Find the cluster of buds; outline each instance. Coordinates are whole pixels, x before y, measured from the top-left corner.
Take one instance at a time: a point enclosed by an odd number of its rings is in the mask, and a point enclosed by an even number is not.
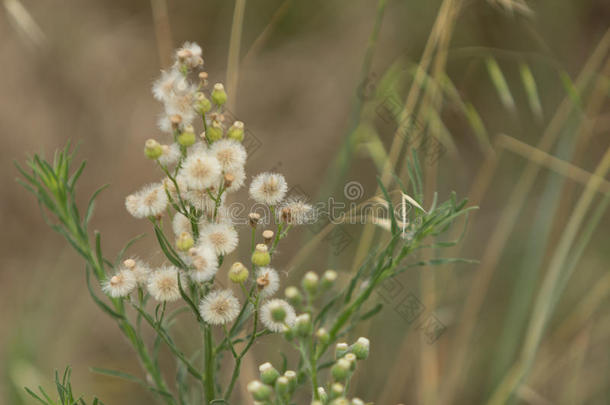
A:
[[[257,403],[272,404],[275,398],[281,403],[287,403],[292,396],[297,386],[297,373],[291,370],[287,370],[282,374],[268,362],[259,366],[260,380],[256,380],[252,381],[247,385],[247,389]]]

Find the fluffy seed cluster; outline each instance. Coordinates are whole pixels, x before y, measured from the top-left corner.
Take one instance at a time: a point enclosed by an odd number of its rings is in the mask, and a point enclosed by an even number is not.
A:
[[[201,315],[205,322],[215,325],[222,325],[233,321],[239,313],[240,307],[238,299],[236,298],[231,290],[220,290],[211,292],[203,298],[199,308]]]
[[[257,202],[262,204],[275,205],[281,202],[284,198],[288,189],[288,188],[285,178],[281,174],[273,173],[261,173],[254,178],[250,186],[249,193],[251,198]]]

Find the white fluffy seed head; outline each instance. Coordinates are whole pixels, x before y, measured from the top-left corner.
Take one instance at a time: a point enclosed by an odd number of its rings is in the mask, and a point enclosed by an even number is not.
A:
[[[256,176],[250,184],[249,194],[252,199],[259,203],[270,205],[276,205],[282,201],[288,189],[285,179],[281,174],[273,173],[263,173]]]
[[[143,286],[147,284],[151,271],[150,266],[141,260],[133,258],[124,260],[122,267],[127,270],[133,274],[138,285]]]
[[[213,143],[209,151],[217,158],[224,172],[231,172],[238,168],[243,168],[246,161],[247,155],[246,150],[241,143],[230,139],[223,139]]]
[[[256,272],[256,281],[258,290],[261,297],[266,298],[271,296],[276,293],[279,288],[279,276],[276,270],[270,267],[260,267]]]
[[[288,328],[290,328],[294,325],[296,317],[295,310],[290,304],[283,300],[279,299],[273,299],[266,302],[261,308],[261,321],[267,328],[273,332],[283,332]],[[279,309],[285,312],[285,317],[283,321],[277,321],[272,314]]]
[[[158,301],[164,301],[171,302],[180,298],[180,292],[178,282],[179,270],[173,266],[166,266],[156,270],[150,275],[147,287],[152,297]]]
[[[190,278],[196,282],[205,282],[211,280],[216,274],[218,270],[218,259],[215,252],[211,246],[207,245],[198,245],[198,246],[189,250],[189,254],[191,257],[191,261],[194,267],[194,269],[189,272]]]
[[[167,195],[163,186],[161,183],[155,183],[146,186],[137,192],[128,196],[125,201],[125,205],[128,212],[133,216],[137,218],[144,218],[157,216],[162,214],[167,207],[168,203]]]
[[[198,44],[189,42],[185,42],[176,52],[176,59],[177,63],[184,65],[192,69],[203,65],[204,62],[202,58],[202,49]]]
[[[172,229],[176,237],[186,232],[189,233],[192,231],[191,224],[190,220],[182,214],[177,212],[174,216],[172,223]]]
[[[239,190],[244,184],[246,179],[246,175],[245,171],[243,167],[235,167],[235,168],[225,171],[225,175],[229,175],[232,176],[232,180],[229,186],[225,185],[226,191],[230,193]]]
[[[200,313],[205,322],[214,325],[221,325],[234,321],[240,310],[240,305],[238,299],[236,298],[231,290],[218,290],[211,292],[202,299],[200,306]]]
[[[113,276],[108,280],[104,282],[102,286],[102,290],[108,295],[114,298],[123,297],[127,296],[132,290],[136,287],[137,283],[135,276],[132,272],[127,269],[122,269]]]
[[[189,155],[185,161],[180,172],[184,177],[185,182],[190,189],[199,190],[203,190],[214,186],[218,184],[221,178],[221,172],[222,170],[219,162],[213,155],[204,152],[200,152]]]
[[[211,246],[215,251],[217,255],[226,255],[234,251],[238,243],[238,235],[234,228],[230,224],[222,223],[216,223],[214,224],[208,224],[203,227],[200,232],[200,244]]]
[[[299,225],[311,223],[315,217],[312,205],[308,204],[303,200],[298,198],[289,198],[288,200],[281,204],[278,213],[278,219],[283,222],[292,225]]]
[[[161,145],[161,149],[162,153],[158,158],[159,163],[164,166],[169,166],[173,165],[177,163],[181,155],[180,148],[177,143],[174,143],[170,145]]]

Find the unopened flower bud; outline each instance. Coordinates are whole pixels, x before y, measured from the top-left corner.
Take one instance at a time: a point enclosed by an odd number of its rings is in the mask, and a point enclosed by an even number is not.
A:
[[[268,362],[259,366],[259,370],[261,378],[261,381],[265,384],[269,385],[273,385],[278,377],[280,376],[279,372],[271,365],[272,364]]]
[[[156,159],[161,156],[163,151],[161,146],[156,140],[152,139],[148,139],[145,143],[145,146],[144,151],[147,158],[152,159]]]
[[[338,359],[342,358],[344,355],[348,353],[350,349],[348,344],[343,342],[339,343],[337,343],[335,350],[335,358]]]
[[[291,370],[288,370],[284,372],[284,376],[288,379],[290,386],[290,391],[293,392],[297,385],[297,376],[295,371]]]
[[[369,339],[368,339],[364,337],[360,337],[352,346],[351,349],[352,353],[354,353],[357,359],[362,360],[367,358],[369,354],[369,349],[370,343]]]
[[[194,244],[194,242],[193,238],[191,234],[187,232],[182,232],[178,237],[176,240],[176,248],[180,251],[185,252],[192,248]]]
[[[232,184],[235,178],[232,174],[228,173],[225,173],[224,176],[224,187],[225,189],[231,187]]]
[[[255,266],[262,267],[269,265],[271,258],[267,246],[263,244],[257,244],[255,250],[252,255],[252,262]]]
[[[351,403],[350,405],[365,405],[365,402],[362,400],[358,398],[352,398]]]
[[[205,135],[208,141],[212,143],[221,139],[222,139],[223,133],[222,125],[217,121],[212,121],[211,125],[209,125],[206,131],[206,135]]]
[[[220,83],[216,83],[211,94],[212,100],[215,104],[220,106],[224,104],[227,100],[227,95],[225,91],[224,86]]]
[[[255,380],[250,382],[247,386],[247,390],[252,394],[253,398],[257,401],[264,401],[270,398],[272,391],[271,387],[265,385],[259,381]]]
[[[349,375],[351,371],[351,364],[347,359],[341,358],[333,365],[331,369],[331,373],[333,377],[336,381],[345,381]]]
[[[343,358],[348,361],[350,362],[350,370],[353,371],[356,369],[357,358],[355,354],[353,353],[347,353]]]
[[[248,269],[240,262],[235,262],[231,267],[228,273],[229,279],[234,283],[240,284],[246,281],[249,275]]]
[[[330,402],[329,401],[329,405],[349,405],[349,401],[344,397],[340,397],[335,399]]]
[[[273,239],[274,235],[274,232],[270,230],[264,230],[262,234],[265,244],[269,245]]]
[[[324,388],[322,387],[318,387],[317,390],[319,399],[320,398],[321,403],[326,403],[328,400],[328,396]]]
[[[321,343],[324,344],[328,343],[328,342],[330,338],[329,334],[326,330],[325,328],[321,328],[316,331],[316,336]]]
[[[288,378],[284,376],[281,376],[276,379],[275,384],[275,389],[277,394],[283,398],[287,398],[289,396],[290,390],[290,382]]]
[[[199,114],[204,114],[211,110],[212,105],[211,104],[210,100],[206,97],[204,93],[198,91],[195,95],[195,108]]]
[[[297,316],[295,323],[295,329],[297,334],[302,337],[306,337],[311,335],[313,327],[311,317],[308,313]]]
[[[285,289],[285,296],[288,302],[293,306],[298,308],[302,304],[303,298],[298,288],[297,288],[293,286],[290,286]]]
[[[190,125],[185,127],[183,132],[178,135],[177,140],[178,143],[183,146],[187,147],[193,145],[196,141],[196,136],[194,132],[194,128]]]
[[[333,399],[338,398],[342,396],[345,388],[342,384],[336,382],[331,385],[330,390],[330,398]]]
[[[326,270],[323,274],[321,280],[321,287],[323,290],[327,290],[331,288],[335,282],[338,276],[336,271],[332,270]]]
[[[123,261],[123,264],[126,268],[131,269],[135,268],[136,264],[136,261],[133,259],[127,259]]]
[[[251,227],[255,228],[260,220],[261,217],[260,214],[252,212],[248,216]]]
[[[202,87],[206,87],[207,85],[208,73],[206,72],[200,72],[198,75],[200,82],[200,86]]]
[[[175,131],[177,130],[182,121],[182,117],[180,115],[176,114],[170,117],[170,122],[173,129]]]
[[[311,271],[306,273],[302,280],[302,285],[305,291],[310,295],[315,295],[317,292],[319,282],[319,278],[317,274]]]
[[[239,121],[235,121],[232,126],[228,129],[227,136],[230,139],[237,140],[235,141],[242,142],[244,138],[244,126],[243,122]]]

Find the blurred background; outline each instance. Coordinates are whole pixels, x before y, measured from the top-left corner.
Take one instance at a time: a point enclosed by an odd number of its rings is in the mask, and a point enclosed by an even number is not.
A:
[[[93,366],[140,373],[138,363],[112,321],[91,303],[80,258],[43,221],[34,198],[15,182],[14,159],[21,162],[34,153],[50,155],[70,139],[79,147],[78,157],[88,160],[79,195],[83,205],[99,184],[112,184],[100,197],[92,225],[103,233],[104,250],[113,256],[131,236],[148,232],[132,251],[153,260],[162,258],[145,222],[132,219],[123,207],[124,196],[160,176],[142,154],[144,140],[163,136],[155,125],[160,109],[149,89],[162,68],[169,66],[172,49],[189,40],[201,44],[211,81],[226,82],[234,115],[245,123],[253,140],[247,169],[250,174],[272,169],[284,173],[293,190],[315,201],[332,195],[342,199],[346,182],[356,181],[362,185],[362,201],[377,194],[376,177],[388,164],[405,179],[405,157],[417,149],[424,166],[427,207],[435,190],[443,200],[453,191],[481,208],[470,218],[462,241],[443,256],[476,259],[478,263],[416,268],[389,284],[373,299],[386,305],[381,314],[352,333],[371,337],[372,354],[353,387],[354,394],[377,404],[497,403],[550,404],[610,404],[610,260],[607,206],[610,184],[607,179],[610,120],[609,96],[610,3],[603,0],[330,0],[320,1],[66,0],[62,1],[0,0],[0,133],[6,142],[0,154],[2,192],[0,262],[0,404],[31,404],[22,387],[51,386],[53,371],[72,365],[75,390],[90,399],[94,393],[107,404],[148,404],[152,399],[140,386],[89,372]],[[383,230],[361,225],[343,225],[317,239],[317,229],[299,229],[287,241],[277,259],[293,283],[306,271],[336,268],[345,279],[383,235]],[[282,338],[270,337],[247,357],[242,383],[255,375],[257,363],[281,360],[274,345]],[[409,120],[440,145],[435,157],[405,130]],[[549,319],[542,331],[537,329],[539,319]],[[516,378],[517,389],[504,393]],[[461,225],[448,236],[460,237]],[[190,336],[177,336],[188,345]]]

